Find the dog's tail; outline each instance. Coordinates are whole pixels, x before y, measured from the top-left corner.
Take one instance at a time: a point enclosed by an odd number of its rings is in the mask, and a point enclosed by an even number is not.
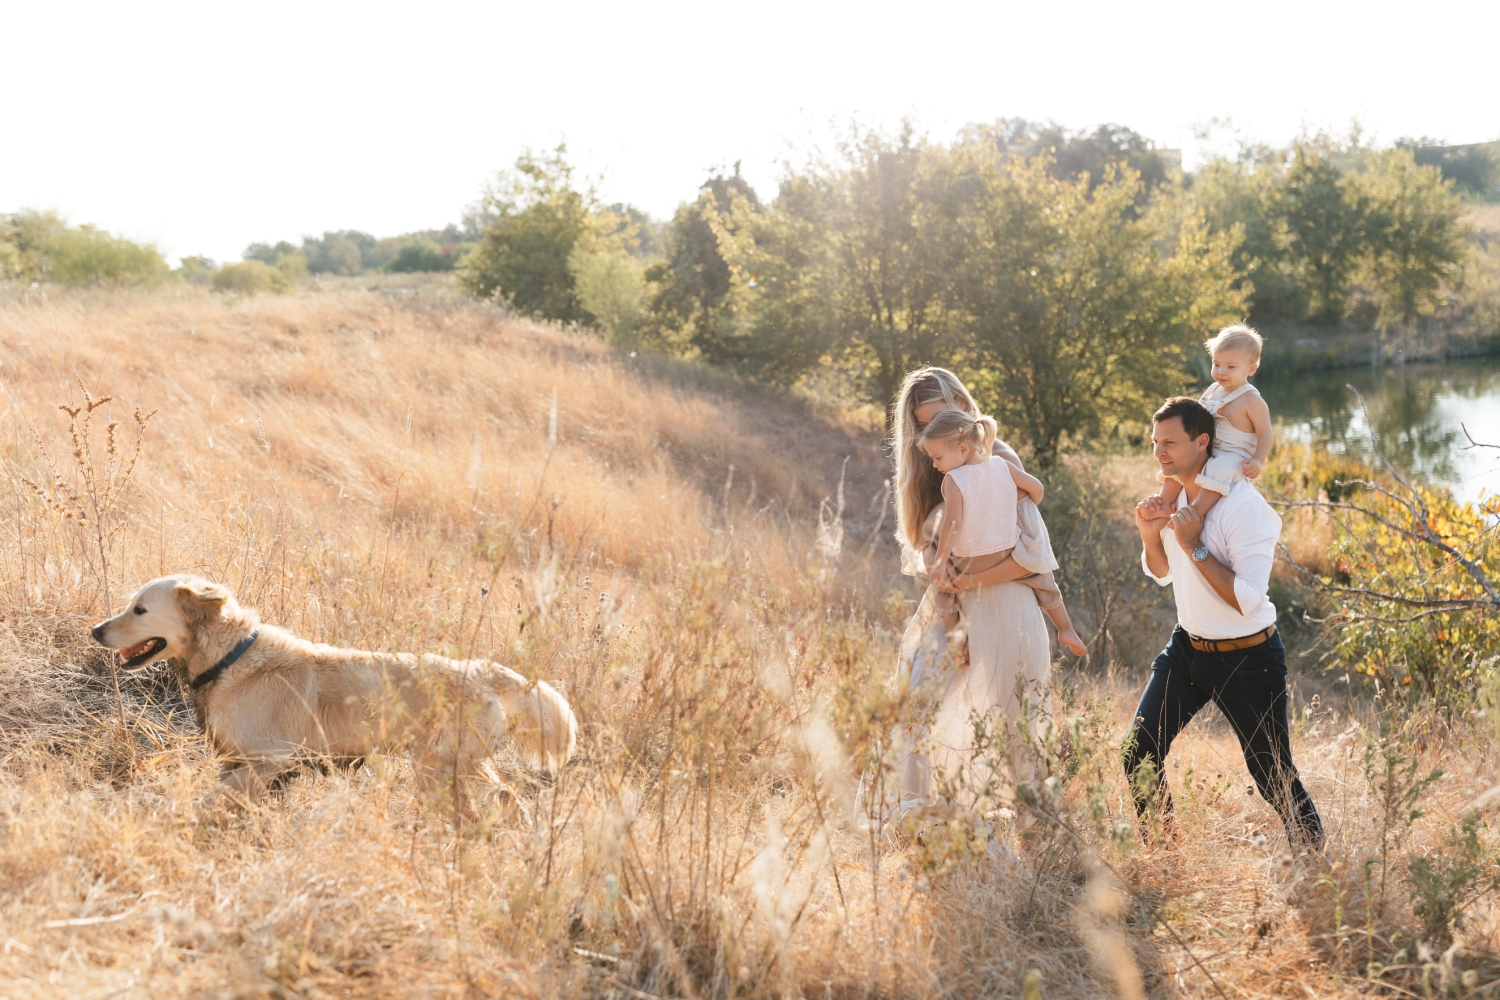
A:
[[[567,700],[554,688],[544,681],[528,682],[523,676],[507,667],[495,665],[493,669],[493,688],[506,710],[509,734],[528,763],[549,773],[556,773],[574,754],[577,742],[577,720]]]

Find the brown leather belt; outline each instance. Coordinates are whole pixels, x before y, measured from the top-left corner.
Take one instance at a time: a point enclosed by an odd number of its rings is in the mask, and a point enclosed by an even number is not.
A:
[[[1259,632],[1243,637],[1218,640],[1202,639],[1189,635],[1190,643],[1195,650],[1203,652],[1220,653],[1253,647],[1262,644],[1275,635],[1276,627],[1272,625]]]

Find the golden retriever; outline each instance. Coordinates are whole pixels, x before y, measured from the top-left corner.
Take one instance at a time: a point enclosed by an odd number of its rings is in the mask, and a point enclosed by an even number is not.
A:
[[[188,688],[193,706],[215,749],[228,760],[214,798],[225,794],[241,805],[257,797],[273,779],[308,760],[352,760],[404,748],[411,753],[419,787],[429,794],[442,791],[446,781],[471,777],[506,734],[513,737],[522,755],[535,767],[554,772],[569,760],[576,747],[577,721],[566,699],[545,681],[530,682],[515,671],[490,661],[350,650],[309,642],[278,627],[262,624],[255,610],[240,605],[226,587],[198,577],[180,574],[156,579],[139,589],[123,612],[91,628],[96,641],[117,653],[127,670],[165,659],[173,660]]]

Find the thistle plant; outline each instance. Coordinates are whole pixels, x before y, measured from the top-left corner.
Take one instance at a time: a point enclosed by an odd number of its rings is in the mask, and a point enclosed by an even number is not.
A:
[[[78,384],[83,396],[82,406],[60,404],[58,408],[69,417],[69,430],[76,473],[72,482],[63,475],[33,427],[33,438],[50,475],[46,487],[22,472],[19,477],[51,511],[80,528],[97,550],[99,574],[107,615],[113,607],[110,583],[109,544],[124,524],[110,517],[130,483],[141,449],[147,422],[159,411],[134,409],[135,439],[127,457],[121,441],[121,422],[113,419],[107,423],[103,466],[95,462],[91,433],[93,412],[113,401],[113,396],[93,397],[80,377]],[[109,666],[123,731],[125,718],[115,659],[110,657]]]

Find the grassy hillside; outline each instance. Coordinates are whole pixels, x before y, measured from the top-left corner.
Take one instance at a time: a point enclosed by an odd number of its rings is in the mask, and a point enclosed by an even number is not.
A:
[[[1500,973],[1483,955],[1499,942],[1492,901],[1472,912],[1455,951],[1424,972],[1410,927],[1420,925],[1401,880],[1407,852],[1439,851],[1462,805],[1495,769],[1493,737],[1422,715],[1385,744],[1396,760],[1448,768],[1410,830],[1381,830],[1379,784],[1364,774],[1371,709],[1330,689],[1296,701],[1298,759],[1334,836],[1327,859],[1293,860],[1270,808],[1251,795],[1233,736],[1215,716],[1194,724],[1169,761],[1184,831],[1175,851],[1137,846],[1116,755],[1145,663],[1062,677],[1043,818],[1015,837],[1000,794],[933,811],[920,838],[869,826],[856,790],[898,710],[887,683],[906,606],[883,511],[885,467],[875,428],[687,366],[629,354],[463,302],[354,292],[237,300],[173,288],[149,293],[18,295],[0,302],[1,437],[9,470],[0,492],[0,985],[4,996],[534,996],[538,997],[1005,996],[1109,996],[1353,996],[1368,992],[1366,958],[1396,967],[1378,976],[1409,991],[1472,971],[1481,987]],[[85,629],[142,580],[182,568],[224,580],[270,621],[337,645],[487,655],[565,689],[582,721],[580,759],[550,784],[501,759],[511,793],[473,823],[417,802],[404,758],[378,759],[351,773],[307,771],[242,818],[200,817],[193,802],[215,781],[215,767],[169,673],[125,678],[123,730],[105,663]],[[80,404],[86,391],[117,398],[94,413],[88,462],[107,468],[106,418],[124,421],[117,453],[129,453],[132,409],[155,410],[101,557],[97,536],[49,511],[21,479],[50,477],[43,448],[68,484],[80,476],[61,403]],[[1365,933],[1363,858],[1387,857],[1390,884]]]

